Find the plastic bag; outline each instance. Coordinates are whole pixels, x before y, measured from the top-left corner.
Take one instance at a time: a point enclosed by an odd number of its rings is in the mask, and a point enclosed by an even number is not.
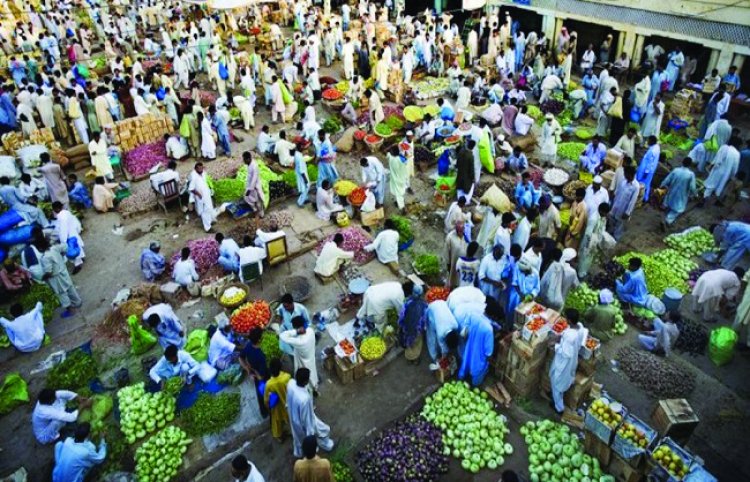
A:
[[[26,381],[17,373],[9,373],[5,378],[0,389],[0,416],[8,413],[21,404],[29,402],[29,396]]]
[[[211,382],[215,378],[218,373],[216,369],[207,362],[203,361],[200,365],[197,375],[201,380],[202,382],[207,383]]]
[[[114,405],[113,400],[111,396],[98,394],[92,397],[92,405],[91,409],[93,417],[93,420],[102,420],[107,417],[112,410]]]
[[[190,126],[190,122],[188,116],[183,116],[179,129],[180,136],[184,138],[189,139],[191,130]]]
[[[23,219],[15,210],[11,209],[0,214],[0,232],[4,232],[15,226],[23,221]]]
[[[704,142],[704,146],[707,151],[712,152],[717,152],[719,148],[718,143],[717,137],[714,135],[708,141]]]
[[[71,237],[67,238],[66,245],[67,243],[66,255],[69,259],[73,259],[77,258],[80,254],[81,250],[76,237]]]
[[[132,314],[127,320],[130,332],[131,352],[135,355],[141,355],[150,349],[157,341],[156,336],[148,331],[140,325],[138,317]]]
[[[187,338],[187,341],[184,350],[190,354],[196,361],[201,362],[208,359],[208,355],[209,339],[207,330],[197,329],[190,332]]]
[[[503,213],[512,211],[513,205],[507,195],[494,183],[482,196],[480,199],[481,202],[495,208],[498,212]]]
[[[34,224],[29,224],[19,227],[10,229],[0,234],[0,245],[3,246],[10,247],[17,244],[24,244],[31,240],[33,230],[35,226]]]
[[[229,78],[229,74],[226,66],[223,62],[219,62],[219,75],[222,80],[226,80]]]
[[[709,346],[708,351],[708,355],[712,362],[717,366],[722,366],[728,363],[733,358],[734,348],[738,339],[737,333],[729,327],[719,327],[712,330],[710,334]]]
[[[279,81],[280,91],[281,89],[282,100],[285,105],[286,105],[290,104],[293,100],[293,96],[292,95],[289,91],[284,83]]]

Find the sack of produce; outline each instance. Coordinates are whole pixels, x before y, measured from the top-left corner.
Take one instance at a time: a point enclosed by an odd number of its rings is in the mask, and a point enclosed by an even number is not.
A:
[[[127,320],[130,332],[131,350],[134,355],[141,355],[150,349],[157,341],[156,336],[151,333],[141,326],[138,317],[131,315]]]
[[[482,196],[480,199],[481,202],[495,208],[498,212],[503,213],[512,211],[513,205],[507,195],[494,183]]]
[[[738,339],[737,333],[729,327],[719,327],[711,330],[710,337],[708,355],[712,362],[717,366],[722,366],[728,363],[733,358],[734,348]]]
[[[16,178],[20,175],[16,165],[15,158],[11,156],[0,156],[0,177],[6,177],[12,180]]]
[[[195,360],[201,362],[208,359],[208,355],[209,339],[207,330],[201,329],[196,329],[189,333],[186,344],[184,348],[185,351],[192,355]]]
[[[0,389],[0,416],[8,413],[18,405],[29,402],[29,396],[26,381],[17,373],[9,373],[6,376]]]
[[[9,247],[18,244],[26,243],[31,239],[32,231],[36,225],[32,224],[28,224],[20,227],[10,229],[0,234],[0,245]]]
[[[47,147],[43,145],[38,144],[24,147],[16,151],[16,155],[21,161],[22,165],[24,169],[40,166],[40,154],[48,151]]]
[[[24,220],[15,210],[9,209],[11,210],[6,211],[0,215],[0,233],[4,232],[13,227]]]
[[[351,152],[354,146],[354,134],[357,130],[357,127],[350,127],[344,132],[339,140],[335,143],[335,147],[338,152],[347,153]]]

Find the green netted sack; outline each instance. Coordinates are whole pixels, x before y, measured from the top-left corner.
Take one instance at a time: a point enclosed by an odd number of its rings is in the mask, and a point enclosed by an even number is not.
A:
[[[127,320],[130,332],[131,350],[134,355],[141,355],[150,349],[157,341],[156,336],[141,326],[137,316],[132,314]]]
[[[27,385],[24,379],[17,373],[9,373],[5,378],[0,389],[0,415],[7,414],[19,405],[29,402],[29,397]]]
[[[728,363],[733,358],[734,348],[738,339],[737,333],[729,327],[719,327],[711,330],[709,344],[708,355],[712,362],[717,366],[722,366]]]
[[[197,329],[189,333],[184,350],[190,354],[196,361],[201,362],[207,360],[208,358],[209,339],[207,330]]]

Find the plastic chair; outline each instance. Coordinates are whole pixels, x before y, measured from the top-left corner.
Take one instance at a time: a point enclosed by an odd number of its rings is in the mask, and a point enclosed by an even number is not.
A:
[[[256,280],[259,280],[261,286],[261,290],[263,290],[262,272],[261,261],[256,261],[258,262],[247,263],[240,266],[239,271],[240,275],[240,279],[244,284],[248,284]]]
[[[269,267],[274,266],[285,261],[288,261],[289,255],[286,236],[285,234],[277,238],[266,242],[266,259],[268,262]],[[289,271],[291,273],[291,267],[289,263],[287,263]]]
[[[173,180],[166,181],[159,184],[157,190],[157,202],[164,210],[167,214],[167,203],[177,200],[181,209],[182,207],[178,184],[176,180],[172,179]]]

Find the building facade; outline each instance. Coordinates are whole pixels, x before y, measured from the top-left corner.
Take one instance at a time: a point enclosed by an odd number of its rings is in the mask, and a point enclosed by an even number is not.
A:
[[[629,0],[625,1],[605,0],[489,0],[487,8],[499,8],[521,19],[521,29],[527,32],[536,28],[545,33],[548,39],[554,42],[563,26],[569,31],[576,31],[578,35],[578,49],[585,49],[589,43],[593,44],[596,52],[607,34],[613,35],[611,62],[625,51],[633,66],[639,65],[644,55],[644,48],[648,45],[660,45],[668,52],[676,45],[680,45],[687,55],[692,54],[698,58],[697,67],[693,77],[700,78],[715,68],[725,74],[731,65],[736,66],[742,77],[747,78],[750,62],[745,60],[750,54],[750,1],[724,0]]]

